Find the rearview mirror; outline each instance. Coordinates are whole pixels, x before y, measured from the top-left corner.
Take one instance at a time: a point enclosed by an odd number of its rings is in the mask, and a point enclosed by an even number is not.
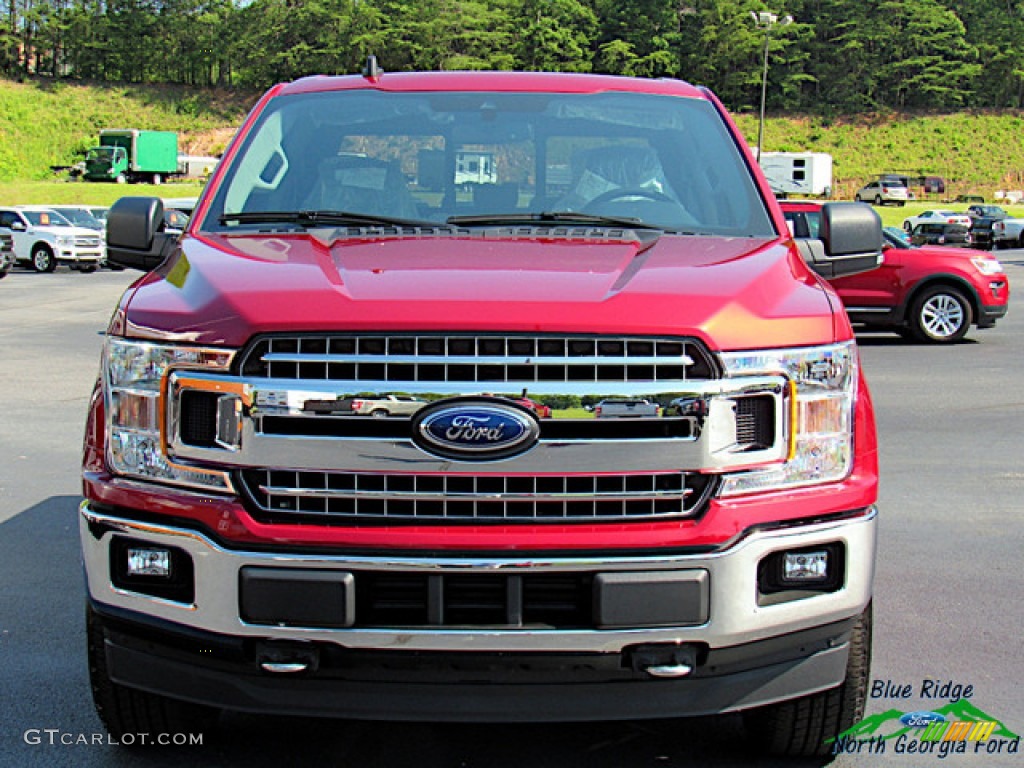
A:
[[[829,279],[873,270],[882,264],[884,259],[882,251],[883,241],[881,218],[868,204],[856,202],[835,202],[822,205],[819,239],[798,238],[796,242],[809,266],[822,277]]]
[[[176,235],[167,234],[161,231],[164,214],[162,200],[154,197],[121,197],[110,209],[107,219],[107,261],[118,266],[150,271],[164,261],[170,254],[177,239]]]

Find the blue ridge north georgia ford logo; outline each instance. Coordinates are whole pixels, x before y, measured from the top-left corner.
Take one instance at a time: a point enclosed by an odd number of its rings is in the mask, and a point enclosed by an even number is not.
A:
[[[447,400],[421,409],[413,423],[413,439],[421,449],[439,456],[467,461],[492,460],[506,458],[525,452],[536,444],[540,431],[539,423],[529,412],[513,404],[505,404],[497,400],[474,399],[457,401]]]

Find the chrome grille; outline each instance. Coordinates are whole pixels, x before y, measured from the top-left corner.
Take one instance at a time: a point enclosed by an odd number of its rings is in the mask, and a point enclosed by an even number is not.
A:
[[[439,335],[295,335],[258,338],[242,355],[241,370],[245,376],[274,379],[393,382],[510,382],[526,384],[540,382],[649,382],[717,378],[716,369],[709,354],[694,340],[632,337]]]
[[[357,519],[468,521],[563,522],[602,521],[694,515],[711,489],[712,476],[695,473],[670,473],[606,475],[433,475],[295,471],[287,470],[243,470],[240,483],[262,519],[294,519],[312,515],[318,523],[333,521],[344,524]]]
[[[95,248],[100,246],[100,238],[96,237],[75,237],[75,244],[77,247],[90,248]]]

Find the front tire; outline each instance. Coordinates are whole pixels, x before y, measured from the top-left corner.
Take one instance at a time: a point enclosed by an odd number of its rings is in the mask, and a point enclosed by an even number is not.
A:
[[[105,652],[105,631],[102,621],[91,607],[87,607],[86,625],[89,674],[96,711],[110,735],[121,742],[124,735],[148,734],[152,740],[160,734],[194,734],[214,729],[218,714],[218,710],[119,685],[110,679]]]
[[[877,194],[874,200],[874,205],[878,206],[882,206],[883,202],[881,197]]]
[[[46,244],[36,244],[31,251],[31,262],[33,267],[37,272],[44,273],[51,273],[55,271],[57,263],[52,251]]]
[[[809,757],[830,755],[833,748],[832,741],[862,719],[868,690],[871,658],[872,610],[870,603],[857,620],[852,630],[845,680],[839,687],[822,692],[744,712],[744,722],[750,739],[764,752],[774,755],[792,757]]]
[[[951,343],[961,340],[966,335],[973,320],[971,304],[959,289],[949,286],[934,286],[923,291],[913,302],[910,318],[910,328],[916,340],[928,343]]]

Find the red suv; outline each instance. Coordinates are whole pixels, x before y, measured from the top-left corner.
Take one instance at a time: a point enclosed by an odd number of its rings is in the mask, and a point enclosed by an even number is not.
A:
[[[930,246],[914,247],[897,234],[885,231],[884,262],[878,269],[829,280],[842,300],[853,323],[878,328],[889,328],[920,341],[937,343],[954,342],[963,338],[973,323],[979,328],[991,327],[1008,312],[1009,278],[999,261],[984,252],[956,247]],[[822,203],[815,201],[781,201],[781,207],[794,235],[799,238],[818,238]]]

